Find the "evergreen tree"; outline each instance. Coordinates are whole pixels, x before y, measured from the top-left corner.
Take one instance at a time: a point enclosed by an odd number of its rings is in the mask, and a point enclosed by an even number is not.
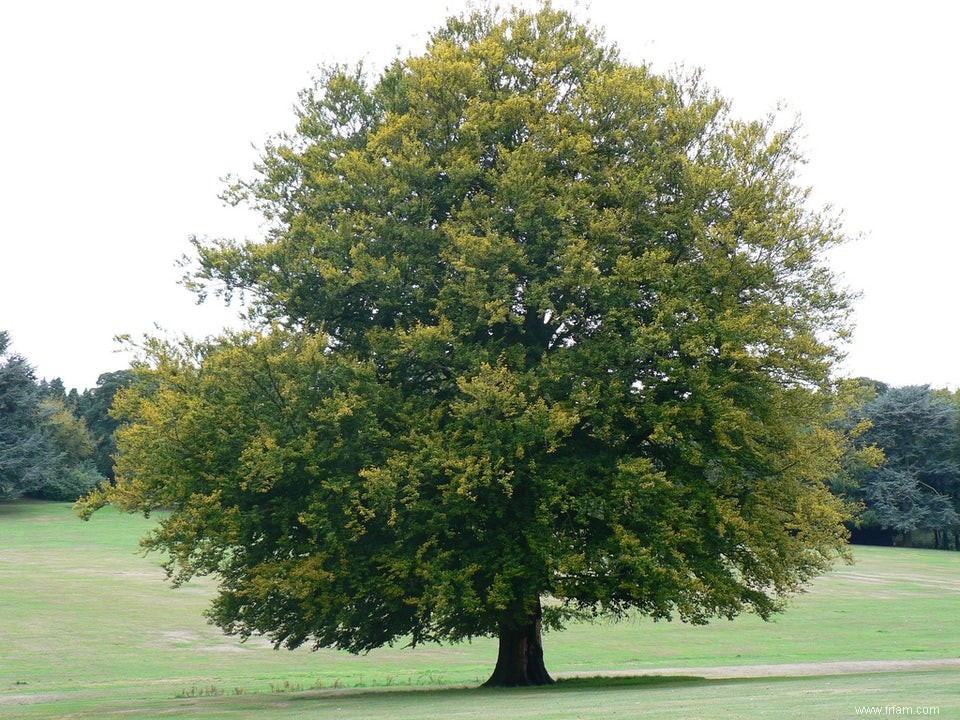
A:
[[[874,444],[883,450],[886,460],[882,467],[868,471],[861,486],[867,506],[880,526],[894,530],[908,539],[911,533],[917,530],[935,531],[939,543],[946,544],[946,538],[960,530],[960,465],[957,460],[958,408],[951,400],[932,391],[929,386],[908,386],[889,389],[865,405],[863,412],[873,425],[863,436],[864,442]]]
[[[48,477],[48,467],[57,460],[57,453],[48,434],[44,432],[44,417],[41,407],[44,394],[36,382],[33,370],[23,357],[10,352],[10,337],[8,332],[0,330],[0,500],[9,500],[39,489]]]

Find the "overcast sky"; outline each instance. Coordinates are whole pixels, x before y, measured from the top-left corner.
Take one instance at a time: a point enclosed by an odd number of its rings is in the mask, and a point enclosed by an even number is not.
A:
[[[218,198],[226,174],[249,175],[258,147],[270,134],[292,127],[294,100],[319,63],[361,60],[380,68],[398,52],[422,50],[427,32],[464,4],[448,0],[347,2],[178,0],[130,2],[33,0],[0,6],[0,328],[11,332],[15,351],[27,357],[42,378],[61,377],[68,387],[92,387],[100,373],[126,367],[131,357],[114,342],[114,335],[154,332],[155,325],[175,333],[209,334],[232,322],[236,312],[212,299],[200,307],[180,284],[176,260],[189,249],[188,236],[257,237],[259,224],[249,211],[224,207]],[[953,217],[958,195],[957,91],[960,52],[954,14],[946,2],[649,2],[595,0],[588,6],[556,1],[604,29],[628,59],[664,71],[678,64],[703,67],[707,80],[733,101],[736,113],[755,118],[785,103],[787,116],[799,113],[804,127],[805,182],[813,186],[815,200],[843,210],[847,232],[858,239],[832,255],[847,284],[863,293],[855,311],[857,327],[843,372],[903,384],[960,385],[957,308],[960,241]]]

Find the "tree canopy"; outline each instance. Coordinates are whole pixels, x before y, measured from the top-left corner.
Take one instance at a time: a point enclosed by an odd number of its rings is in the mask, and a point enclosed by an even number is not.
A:
[[[245,298],[251,329],[206,341],[147,339],[137,380],[119,395],[117,485],[88,500],[87,511],[108,500],[128,511],[171,509],[145,543],[166,552],[175,581],[210,573],[220,580],[210,617],[231,634],[267,634],[279,645],[336,646],[359,652],[393,642],[456,641],[484,634],[501,638],[492,684],[549,683],[542,657],[541,625],[558,627],[571,615],[634,612],[697,623],[750,610],[766,617],[843,551],[845,507],[825,488],[847,441],[830,423],[840,404],[830,377],[850,305],[823,262],[823,251],[844,239],[834,218],[807,207],[807,191],[797,186],[795,129],[772,118],[743,122],[696,76],[664,76],[627,61],[594,30],[548,5],[537,11],[480,11],[451,19],[433,33],[423,54],[399,59],[373,78],[361,67],[328,67],[300,97],[297,129],[267,142],[253,179],[235,182],[227,196],[260,209],[270,226],[264,239],[195,241],[194,289]]]

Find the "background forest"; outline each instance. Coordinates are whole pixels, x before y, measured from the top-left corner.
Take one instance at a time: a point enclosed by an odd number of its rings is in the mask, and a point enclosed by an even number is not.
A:
[[[72,388],[68,393],[59,377],[51,381],[37,378],[28,360],[12,351],[9,333],[0,330],[0,501],[9,501],[25,495],[49,500],[72,501],[103,483],[113,481],[114,432],[118,424],[108,413],[117,389],[130,382],[133,374],[128,369],[100,374],[96,387],[80,391]]]

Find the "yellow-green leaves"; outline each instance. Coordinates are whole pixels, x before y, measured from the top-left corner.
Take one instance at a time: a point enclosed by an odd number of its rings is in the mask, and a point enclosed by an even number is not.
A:
[[[527,455],[526,447],[536,452],[551,452],[568,436],[575,426],[578,419],[575,412],[560,405],[550,406],[540,397],[528,398],[524,390],[526,378],[519,377],[501,364],[495,367],[483,364],[476,376],[458,382],[462,396],[451,404],[451,413],[461,425],[467,440],[482,448],[486,443],[491,448],[500,443],[515,449],[512,454],[519,458]]]

